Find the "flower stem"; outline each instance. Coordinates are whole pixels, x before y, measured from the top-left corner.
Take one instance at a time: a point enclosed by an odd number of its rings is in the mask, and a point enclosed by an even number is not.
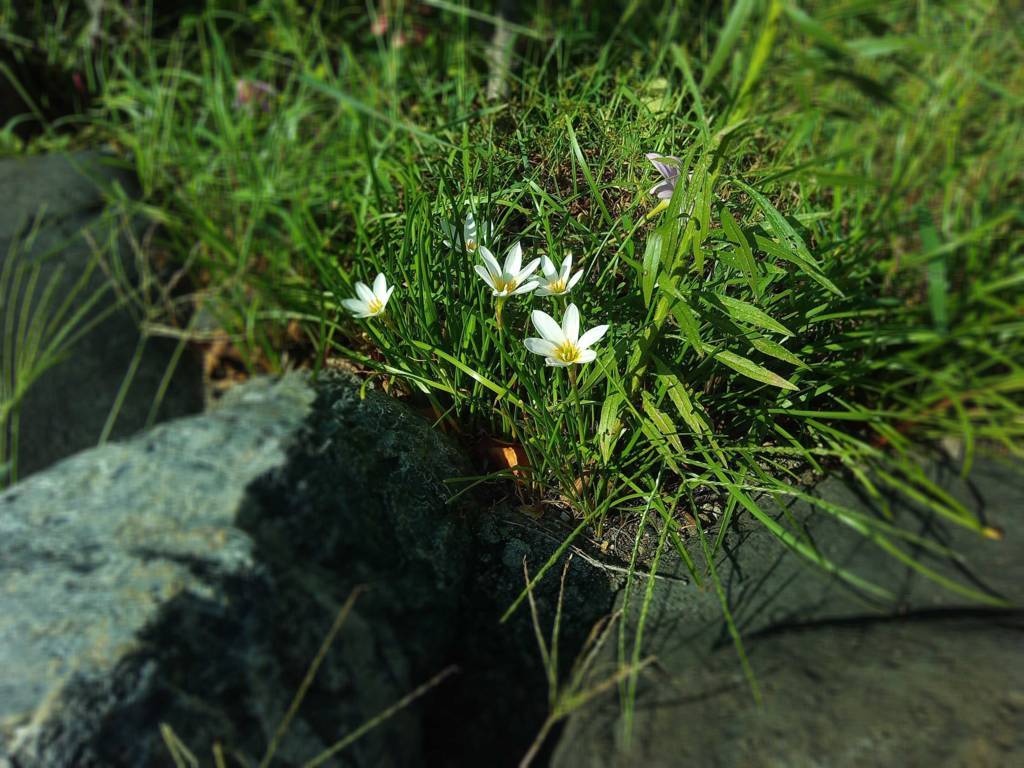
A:
[[[387,315],[380,317],[380,323],[371,322],[378,318],[371,318],[365,323],[364,327],[366,332],[376,343],[382,352],[387,353],[391,351],[392,345],[389,338],[391,334],[391,328],[389,324],[390,319]]]
[[[584,473],[585,469],[583,455],[579,452],[584,450],[585,443],[585,432],[583,420],[583,410],[577,380],[577,371],[575,366],[568,366],[568,373],[575,402],[575,412],[579,442],[578,443],[577,459],[579,462],[579,469],[578,476],[581,482],[581,486],[580,501],[583,502],[583,491],[585,488]]]
[[[644,220],[650,220],[669,207],[669,201],[664,200],[660,200],[658,204],[644,217]]]
[[[576,418],[580,442],[580,446],[584,445],[584,435],[583,412],[582,405],[577,381],[576,368],[571,365],[568,370],[571,384],[573,391],[576,407]]]
[[[495,306],[495,317],[498,330],[503,330],[503,325],[502,314],[504,305],[506,301],[507,297],[502,296],[502,297],[497,298]]]

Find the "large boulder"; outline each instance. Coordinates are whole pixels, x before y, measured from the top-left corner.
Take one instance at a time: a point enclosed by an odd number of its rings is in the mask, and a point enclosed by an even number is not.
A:
[[[947,524],[942,518],[897,495],[868,499],[840,477],[827,478],[815,492],[836,507],[882,520],[882,510],[932,542],[942,542],[962,554],[960,561],[939,557],[923,546],[900,545],[934,573],[1006,602],[1002,608],[953,592],[869,542],[848,525],[801,502],[773,511],[783,523],[802,523],[818,550],[836,563],[890,591],[888,600],[852,587],[788,551],[760,525],[743,516],[729,533],[714,563],[765,701],[758,708],[729,637],[718,597],[706,577],[704,589],[687,582],[686,569],[675,559],[655,583],[645,629],[645,651],[658,657],[657,673],[642,677],[632,712],[631,740],[626,741],[625,711],[611,699],[576,713],[569,721],[552,761],[557,767],[697,764],[713,766],[897,766],[908,765],[995,766],[1024,763],[1024,624],[1018,611],[1024,600],[1024,517],[1024,472],[1004,460],[979,460],[965,483],[949,465],[931,464],[927,470],[936,484],[1004,535],[999,541]],[[705,561],[694,552],[699,572],[706,574]]]
[[[168,739],[179,739],[207,764],[215,745],[253,765],[264,755],[343,603],[358,585],[367,585],[323,661],[276,752],[275,766],[302,765],[454,663],[461,670],[326,762],[331,765],[515,765],[547,716],[547,689],[529,611],[522,607],[503,625],[499,618],[523,588],[523,560],[534,574],[559,550],[565,531],[483,505],[471,513],[451,503],[451,478],[472,474],[455,447],[402,404],[343,377],[294,376],[257,380],[232,390],[211,410],[82,453],[29,477],[0,497],[0,767],[169,765]],[[774,513],[804,523],[823,553],[893,591],[889,602],[849,589],[781,547],[761,526],[739,517],[715,563],[765,697],[764,709],[754,707],[712,589],[690,584],[681,564],[668,562],[653,585],[644,646],[660,658],[656,674],[642,676],[633,717],[633,746],[621,743],[623,716],[617,696],[598,701],[572,715],[562,736],[547,740],[556,766],[678,765],[681,756],[696,764],[818,765],[902,764],[901,754],[923,763],[942,752],[958,756],[950,765],[1012,764],[1021,753],[1020,617],[1010,609],[991,610],[936,585],[865,542],[847,526],[800,504]],[[1021,600],[1020,510],[1024,497],[1019,470],[982,460],[966,485],[938,466],[935,480],[1006,533],[998,542],[943,527],[934,516],[898,499],[887,499],[887,512],[966,552],[956,575],[979,590]],[[614,574],[580,555],[567,570],[559,649],[563,676],[593,623],[612,608]],[[550,633],[559,593],[560,561],[535,591],[542,633]],[[818,489],[825,499],[868,515],[879,513],[841,481],[832,478]],[[598,667],[603,680],[615,669],[617,638]],[[627,612],[634,622],[645,578],[640,576]]]
[[[8,279],[8,288],[0,298],[0,306],[36,307],[30,323],[12,340],[16,355],[36,344],[27,337],[53,321],[62,303],[70,303],[63,316],[66,320],[91,301],[89,309],[68,325],[69,339],[82,330],[83,334],[63,349],[66,354],[32,383],[19,406],[16,473],[21,478],[73,453],[96,444],[116,403],[118,407],[109,436],[115,438],[131,435],[150,422],[197,412],[203,406],[202,377],[198,361],[180,354],[173,339],[141,338],[137,313],[121,298],[141,280],[133,241],[143,233],[142,223],[107,206],[108,193],[127,199],[137,191],[134,178],[119,167],[114,159],[93,151],[74,153],[3,159],[0,168],[0,274],[6,268],[12,277],[20,266],[20,280]],[[55,339],[63,322],[49,326],[41,341],[44,345]],[[42,299],[51,285],[49,304],[43,308]],[[119,274],[119,293],[111,278]],[[36,266],[34,291],[28,292]]]
[[[313,382],[292,374],[280,380],[257,380],[233,390],[209,413],[161,425],[130,440],[94,448],[14,485],[0,500],[0,766],[146,766],[171,764],[160,726],[165,725],[206,763],[216,742],[254,766],[262,756],[344,601],[358,584],[367,586],[330,649],[277,753],[276,765],[301,765],[443,669],[456,631],[471,539],[466,522],[446,501],[445,478],[466,473],[456,450],[401,404],[340,377]],[[424,750],[419,713],[405,709],[345,751],[346,760],[365,766],[420,765]]]

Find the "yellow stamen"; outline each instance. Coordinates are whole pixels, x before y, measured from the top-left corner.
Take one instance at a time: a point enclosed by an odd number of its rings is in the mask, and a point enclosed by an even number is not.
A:
[[[475,252],[478,246],[477,242],[471,239],[467,240],[465,246],[467,251],[471,252]]]
[[[383,311],[384,307],[384,303],[378,298],[375,297],[368,302],[367,308],[370,313],[374,315],[378,314]]]
[[[566,341],[561,345],[556,348],[554,357],[564,363],[572,363],[576,362],[580,355],[580,351],[578,347],[570,341]]]
[[[566,290],[567,286],[566,281],[560,278],[548,284],[548,290],[553,293],[562,293]]]
[[[494,289],[499,293],[506,292],[510,293],[517,288],[517,282],[515,278],[505,279],[501,277],[496,277],[494,280]]]

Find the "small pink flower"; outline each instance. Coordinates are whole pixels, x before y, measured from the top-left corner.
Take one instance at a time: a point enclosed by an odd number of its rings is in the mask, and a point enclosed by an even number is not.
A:
[[[255,105],[265,112],[269,111],[271,99],[276,93],[274,87],[266,81],[245,79],[237,79],[235,85],[235,98],[233,104],[236,109]]]
[[[375,37],[381,37],[385,35],[389,28],[389,19],[387,13],[378,13],[373,19],[371,25],[371,34]]]

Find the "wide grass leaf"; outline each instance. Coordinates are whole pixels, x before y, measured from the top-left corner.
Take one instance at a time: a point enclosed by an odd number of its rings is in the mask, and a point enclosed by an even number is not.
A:
[[[737,260],[741,267],[755,296],[760,296],[761,292],[757,278],[757,268],[751,246],[742,230],[729,210],[723,206],[719,213],[723,230],[728,239],[737,246],[738,254]]]
[[[754,337],[750,340],[754,348],[767,355],[802,368],[809,367],[800,358],[781,345],[766,338],[762,337]]]
[[[652,395],[648,392],[642,392],[642,403],[644,412],[657,430],[667,440],[671,447],[681,454],[684,449],[675,426],[670,417],[658,408]]]
[[[791,330],[757,307],[749,303],[723,295],[713,294],[705,297],[711,304],[716,305],[726,313],[733,320],[756,326],[760,328],[787,336],[795,335]]]
[[[715,358],[742,375],[757,381],[787,390],[797,390],[796,385],[782,377],[744,357],[725,350],[713,353]]]
[[[739,179],[733,179],[733,182],[747,193],[764,214],[774,234],[792,246],[803,260],[818,268],[820,266],[798,233],[779,211],[770,202],[765,195]]]

